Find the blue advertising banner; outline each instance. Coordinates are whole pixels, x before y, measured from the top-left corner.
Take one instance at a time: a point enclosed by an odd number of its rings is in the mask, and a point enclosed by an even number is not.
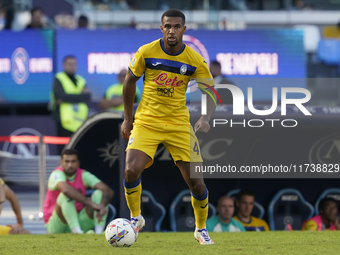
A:
[[[277,29],[275,30],[214,31],[202,30],[188,30],[184,36],[184,42],[197,51],[209,62],[214,59],[220,62],[223,74],[229,77],[246,95],[247,87],[254,87],[254,100],[270,101],[272,97],[272,87],[306,87],[304,79],[297,79],[298,83],[285,82],[285,78],[305,78],[306,74],[305,54],[303,48],[303,30]],[[78,73],[86,79],[93,96],[93,100],[98,100],[102,97],[109,86],[117,82],[117,75],[121,69],[127,68],[134,54],[140,46],[162,37],[162,33],[158,30],[148,30],[138,31],[130,29],[122,29],[120,30],[97,30],[93,31],[83,30],[68,31],[64,30],[57,31],[56,44],[57,71],[61,71],[63,57],[70,54],[75,55],[78,60]],[[140,79],[137,84],[142,91],[143,88],[143,79]]]
[[[28,30],[20,32],[6,31],[1,31],[0,36],[0,103],[44,103],[48,102],[53,78],[53,62],[54,46],[53,48],[54,31],[50,30]]]

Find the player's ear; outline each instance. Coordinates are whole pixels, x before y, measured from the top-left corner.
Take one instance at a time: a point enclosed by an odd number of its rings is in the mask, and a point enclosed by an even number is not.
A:
[[[164,34],[163,30],[163,26],[161,24],[160,28],[162,33]]]
[[[183,33],[187,32],[186,31],[186,26],[184,24]]]

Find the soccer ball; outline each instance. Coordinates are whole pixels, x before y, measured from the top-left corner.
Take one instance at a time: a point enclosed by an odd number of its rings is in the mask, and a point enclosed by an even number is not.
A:
[[[122,218],[117,218],[109,223],[106,228],[105,235],[105,237],[108,243],[114,247],[128,247],[132,245],[136,240],[136,234],[134,229],[129,220]]]

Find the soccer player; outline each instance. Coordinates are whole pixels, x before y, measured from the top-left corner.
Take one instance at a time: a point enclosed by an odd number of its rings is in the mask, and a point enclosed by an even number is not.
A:
[[[145,225],[145,221],[141,214],[140,205],[140,198],[142,189],[140,177],[144,169],[152,165],[154,155],[159,144],[163,143],[171,154],[184,179],[191,190],[192,198],[192,204],[194,211],[196,228],[194,234],[195,239],[202,244],[214,244],[207,232],[205,223],[208,215],[208,192],[202,176],[190,176],[190,167],[201,166],[202,162],[201,154],[195,131],[208,132],[210,128],[209,121],[215,109],[215,105],[212,97],[207,96],[207,114],[200,117],[193,130],[190,124],[189,117],[189,112],[186,106],[186,93],[188,82],[194,78],[203,89],[214,85],[214,81],[209,71],[208,65],[202,56],[183,43],[183,35],[186,30],[184,14],[180,10],[172,9],[167,11],[162,15],[160,28],[163,34],[163,38],[154,41],[139,48],[129,66],[129,71],[125,79],[123,91],[124,107],[124,121],[121,127],[121,134],[124,139],[129,139],[127,148],[124,186],[127,203],[131,213],[131,221],[137,232]],[[144,89],[142,97],[135,114],[135,119],[133,123],[133,104],[136,88],[136,82],[144,73]]]
[[[209,218],[206,223],[208,232],[209,231],[218,232],[241,232],[245,231],[245,229],[241,223],[232,218],[235,209],[234,204],[234,200],[230,197],[226,196],[222,196],[218,201],[216,209],[217,209],[218,215],[213,217]]]
[[[91,173],[79,168],[80,163],[77,150],[73,149],[67,149],[62,152],[61,159],[61,166],[52,171],[48,183],[48,189],[43,208],[44,219],[48,233],[52,234],[59,233],[76,233],[93,232],[93,227],[96,234],[101,234],[104,230],[107,213],[106,207],[113,197],[113,190]],[[92,194],[90,200],[86,196],[86,188],[96,189]]]
[[[255,196],[253,192],[245,190],[241,190],[237,195],[236,200],[236,205],[238,210],[236,216],[234,216],[234,219],[242,223],[246,230],[247,231],[268,231],[270,230],[268,224],[262,219],[252,216],[251,215],[254,205],[255,200]]]
[[[328,197],[327,198],[323,198],[320,202],[318,207],[319,209],[320,214],[315,216],[310,219],[306,220],[303,224],[301,230],[321,231],[324,230],[340,230],[340,227],[338,215],[338,203],[334,198]]]

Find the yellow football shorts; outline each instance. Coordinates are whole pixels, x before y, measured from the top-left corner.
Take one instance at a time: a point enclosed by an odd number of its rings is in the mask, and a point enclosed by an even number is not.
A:
[[[152,166],[154,156],[156,152],[157,148],[160,143],[164,144],[164,145],[171,155],[175,163],[178,161],[191,162],[202,162],[201,153],[198,141],[194,131],[191,125],[179,125],[159,124],[152,126],[148,125],[144,125],[134,123],[126,150],[133,149],[142,151],[152,158],[145,168]]]

